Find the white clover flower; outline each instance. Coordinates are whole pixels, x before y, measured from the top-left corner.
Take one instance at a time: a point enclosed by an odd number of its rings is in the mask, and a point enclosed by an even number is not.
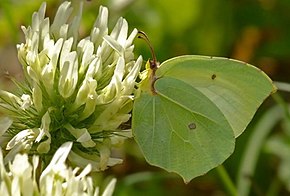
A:
[[[35,195],[68,195],[66,196],[75,195],[92,195],[96,196],[99,195],[99,188],[94,186],[92,178],[87,176],[91,171],[92,167],[89,163],[80,173],[78,167],[74,169],[67,166],[65,162],[72,147],[72,142],[66,142],[57,150],[49,164],[40,175],[39,181],[37,177],[38,175],[39,157],[35,155],[32,158],[32,165],[29,161],[28,154],[17,154],[11,163],[10,161],[8,171],[6,170],[1,149],[0,150],[0,191],[1,195],[13,196],[22,195],[30,196]],[[102,195],[105,196],[109,196],[113,194],[114,186],[115,188],[116,179],[112,179],[111,181],[105,189]]]
[[[68,158],[71,163],[84,167],[90,162],[94,171],[104,170],[108,167],[123,162],[118,158],[111,157],[111,148],[121,143],[126,137],[131,135],[131,130],[122,125],[130,119],[136,83],[136,79],[139,74],[142,62],[142,56],[134,60],[133,41],[137,34],[136,28],[128,36],[128,24],[125,19],[120,18],[111,32],[108,29],[108,8],[100,6],[99,14],[88,37],[79,40],[78,31],[82,13],[82,4],[81,2],[76,16],[72,16],[71,2],[65,2],[60,5],[52,23],[50,23],[50,19],[45,17],[46,3],[42,4],[38,12],[33,14],[31,27],[22,27],[25,37],[25,43],[17,45],[19,60],[23,67],[26,83],[24,84],[18,83],[21,93],[15,94],[0,90],[0,110],[5,116],[5,122],[0,127],[0,137],[10,138],[8,142],[1,144],[8,152],[4,159],[7,164],[19,152],[25,152],[51,155],[64,143],[70,141],[74,143],[72,150]]]

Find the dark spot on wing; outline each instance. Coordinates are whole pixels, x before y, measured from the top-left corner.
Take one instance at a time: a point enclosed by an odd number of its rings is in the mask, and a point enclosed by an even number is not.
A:
[[[213,80],[217,77],[216,74],[212,74],[211,79]]]
[[[189,125],[188,123],[188,128],[191,130],[196,129],[196,124],[194,123],[190,123]]]

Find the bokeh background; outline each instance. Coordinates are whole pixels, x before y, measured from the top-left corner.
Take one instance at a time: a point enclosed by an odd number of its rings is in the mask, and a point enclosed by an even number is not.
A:
[[[150,39],[160,62],[179,55],[192,54],[229,57],[247,62],[256,66],[263,70],[275,81],[290,83],[290,0],[213,0],[209,1],[199,0],[93,0],[84,2],[84,11],[80,33],[84,38],[88,33],[98,13],[99,4],[109,7],[110,13],[110,22],[111,28],[120,16],[126,17],[131,29],[136,28],[145,32]],[[157,168],[149,166],[143,158],[141,153],[132,139],[125,143],[124,149],[118,152],[124,157],[124,164],[110,169],[103,174],[95,174],[95,180],[102,179],[108,176],[116,176],[118,180],[115,195],[226,195],[227,193],[215,170],[210,172],[204,176],[196,178],[186,185],[182,181],[176,174],[169,174]],[[282,195],[290,194],[290,148],[289,119],[286,111],[283,123],[278,123],[263,140],[255,170],[248,178],[252,185],[250,189],[252,195]],[[30,26],[32,13],[37,10],[43,1],[37,0],[0,0],[0,88],[13,90],[13,85],[8,77],[12,76],[22,80],[22,71],[17,59],[16,44],[23,42],[23,36],[20,25]],[[241,165],[241,158],[248,147],[248,141],[252,138],[256,126],[267,112],[275,105],[286,105],[289,98],[289,93],[281,93],[274,98],[269,98],[262,106],[244,134],[237,141],[236,151],[224,164],[235,184],[238,179],[238,172]],[[135,39],[136,56],[141,54],[146,61],[151,57],[150,51],[144,41]],[[47,16],[53,17],[62,0],[47,0]],[[274,150],[267,145],[274,136],[280,138],[280,145]],[[73,4],[79,3],[80,0],[72,0]]]

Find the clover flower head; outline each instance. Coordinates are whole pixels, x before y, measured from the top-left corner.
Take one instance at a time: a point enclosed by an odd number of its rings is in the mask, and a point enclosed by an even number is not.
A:
[[[141,56],[134,60],[133,41],[137,34],[136,28],[128,36],[128,22],[122,18],[118,20],[112,31],[108,31],[108,8],[101,6],[99,10],[99,14],[88,37],[80,39],[78,33],[82,12],[82,3],[79,4],[77,15],[72,17],[72,4],[66,1],[59,6],[52,24],[49,18],[45,17],[46,3],[42,4],[39,10],[33,14],[31,26],[22,27],[25,37],[25,42],[17,45],[19,60],[22,64],[26,83],[17,83],[20,91],[18,94],[0,90],[0,111],[6,116],[0,119],[0,137],[10,138],[1,144],[8,152],[4,159],[5,164],[12,160],[18,152],[27,152],[31,154],[44,154],[51,155],[64,143],[73,141],[73,146],[68,158],[72,164],[83,167],[90,163],[95,171],[103,170],[110,166],[120,163],[122,159],[111,157],[111,148],[131,135],[131,130],[123,126],[130,118],[136,83],[136,79],[139,74],[142,62]]]
[[[8,171],[5,167],[3,159],[2,151],[0,148],[0,191],[2,195],[95,195],[95,196],[99,195],[99,188],[94,186],[92,178],[88,176],[92,168],[90,164],[79,173],[80,168],[73,169],[67,166],[65,162],[72,147],[72,142],[66,142],[57,150],[49,164],[40,175],[39,181],[37,175],[39,164],[39,157],[35,155],[32,158],[31,164],[27,154],[17,154],[11,163],[10,161]],[[105,189],[102,195],[112,195],[116,181],[116,179],[112,179],[111,181]]]

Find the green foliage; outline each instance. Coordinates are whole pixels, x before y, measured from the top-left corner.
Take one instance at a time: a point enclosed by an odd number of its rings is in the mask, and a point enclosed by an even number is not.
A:
[[[280,107],[277,106],[270,109],[266,112],[264,114],[260,119],[253,129],[253,131],[249,140],[247,143],[246,148],[242,157],[238,175],[237,178],[237,186],[239,195],[243,196],[248,195],[250,191],[251,183],[250,178],[254,175],[258,160],[263,144],[274,127],[281,119],[283,115],[283,112]]]

